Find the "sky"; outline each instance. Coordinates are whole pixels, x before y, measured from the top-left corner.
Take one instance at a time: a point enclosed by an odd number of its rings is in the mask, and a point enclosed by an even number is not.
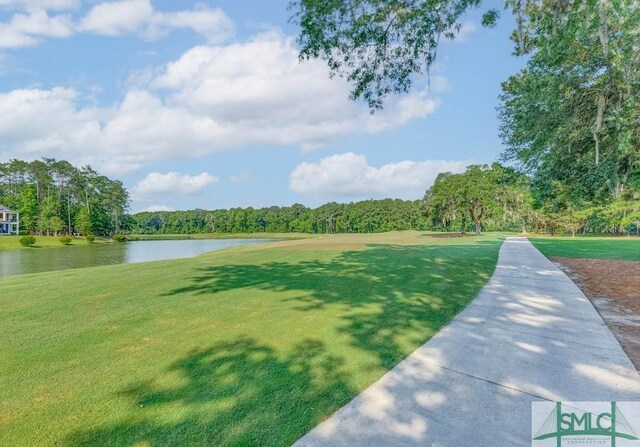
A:
[[[524,61],[512,55],[513,45],[508,38],[515,23],[506,11],[495,29],[480,27],[481,12],[504,3],[489,1],[466,16],[456,41],[442,43],[429,77],[418,77],[410,94],[388,98],[383,111],[372,115],[365,104],[348,100],[349,85],[341,78],[329,79],[327,66],[321,61],[298,62],[295,27],[289,23],[288,0],[116,0],[0,0],[0,161],[49,157],[67,160],[78,166],[89,164],[103,174],[122,181],[132,195],[131,211],[219,208],[303,204],[314,207],[329,201],[346,202],[374,198],[419,199],[441,171],[460,172],[469,164],[494,162],[503,150],[498,133],[497,108],[500,83],[523,67]]]

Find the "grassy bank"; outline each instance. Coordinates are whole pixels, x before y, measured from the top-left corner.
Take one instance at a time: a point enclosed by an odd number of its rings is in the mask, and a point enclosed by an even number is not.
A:
[[[0,281],[0,445],[132,446],[189,445],[288,445],[377,379],[440,329],[475,296],[493,272],[502,238],[494,235],[475,238],[436,238],[414,232],[369,235],[329,236],[240,247],[191,259],[101,267],[10,277]]]
[[[65,246],[60,241],[60,236],[35,236],[36,240],[36,244],[34,246],[26,248],[21,246],[19,242],[20,236],[0,236],[0,250],[27,249],[50,248],[61,248]],[[88,245],[88,243],[84,237],[73,237],[70,245]],[[108,241],[101,238],[96,238],[94,242],[96,244],[104,243]]]
[[[318,237],[318,235],[313,235],[298,233],[251,233],[247,234],[241,233],[227,234],[210,233],[206,234],[169,234],[165,235],[161,234],[145,235],[141,234],[127,235],[127,239],[132,241],[145,240],[170,240],[213,239],[234,239],[238,238],[247,239],[280,239],[284,240],[299,239]],[[60,241],[60,236],[35,236],[36,240],[36,244],[29,248],[57,248],[65,246]],[[0,236],[0,250],[7,250],[20,249],[24,248],[19,243],[20,236]],[[70,245],[87,245],[88,243],[84,237],[74,237]],[[98,244],[111,242],[110,238],[96,238],[94,243]]]
[[[286,240],[295,239],[304,239],[318,237],[318,235],[314,235],[301,233],[206,233],[202,234],[137,234],[127,235],[127,240],[175,240],[208,239],[282,239]]]
[[[581,237],[572,238],[547,237],[543,238],[528,238],[546,257],[557,257],[580,258],[632,260],[640,261],[640,239],[633,237],[612,237],[604,238],[591,237],[585,238]]]

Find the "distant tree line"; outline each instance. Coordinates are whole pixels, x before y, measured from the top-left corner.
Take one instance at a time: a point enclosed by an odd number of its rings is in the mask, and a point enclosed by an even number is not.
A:
[[[365,233],[415,229],[420,230],[428,229],[423,213],[424,209],[422,200],[407,201],[396,199],[362,201],[345,204],[329,203],[313,209],[300,204],[284,207],[219,209],[210,211],[202,210],[166,212],[143,212],[134,214],[135,226],[130,230],[134,233],[149,234],[243,233],[259,233],[263,232],[284,233],[289,232],[312,233]]]
[[[432,187],[427,190],[423,199],[411,201],[395,199],[369,200],[344,204],[328,203],[314,209],[297,203],[289,207],[243,208],[163,212],[143,212],[134,215],[129,229],[132,233],[151,234],[163,234],[295,232],[315,234],[332,233],[367,233],[406,230],[425,230],[455,232],[507,231],[557,234],[600,233],[637,235],[640,231],[640,201],[632,198],[620,198],[587,203],[581,207],[574,206],[563,196],[567,202],[556,203],[542,195],[534,179],[512,167],[506,167],[498,163],[490,165],[471,165],[462,173],[439,173]]]
[[[0,203],[20,212],[20,224],[21,232],[37,234],[57,235],[62,234],[88,234],[111,235],[131,226],[131,217],[126,215],[129,205],[129,195],[121,182],[101,175],[89,166],[75,167],[67,161],[46,158],[29,162],[14,159],[0,165]]]
[[[128,215],[129,196],[121,182],[100,175],[90,167],[77,168],[65,161],[44,159],[30,162],[15,160],[0,164],[0,203],[21,212],[21,228],[24,233],[41,234],[84,234],[114,235],[119,234],[277,233],[295,232],[312,234],[339,233],[369,233],[406,230],[429,230],[453,232],[512,231],[564,234],[589,233],[638,234],[640,230],[640,203],[636,189],[627,184],[624,194],[575,203],[569,193],[547,196],[536,177],[499,164],[469,166],[464,173],[440,173],[422,200],[383,199],[344,203],[328,203],[314,209],[300,204],[285,207],[241,208],[163,212],[144,212]],[[557,180],[553,180],[556,191],[569,191],[570,187]]]

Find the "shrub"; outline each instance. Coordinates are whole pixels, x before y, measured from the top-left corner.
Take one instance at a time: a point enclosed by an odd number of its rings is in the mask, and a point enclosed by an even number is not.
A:
[[[85,237],[85,238],[89,244],[92,244],[95,240],[95,236],[91,234],[87,234]]]
[[[30,230],[26,229],[22,229],[19,231],[19,235],[21,236],[30,235]]]
[[[123,243],[121,242],[126,242],[127,240],[126,236],[121,234],[117,234],[113,236],[113,240],[116,242]]]
[[[60,237],[59,240],[63,245],[67,245],[71,244],[72,240],[72,238],[68,236],[62,236],[64,237]]]
[[[26,235],[28,236],[24,236],[19,239],[19,242],[22,246],[29,247],[35,244],[36,240],[34,236]]]

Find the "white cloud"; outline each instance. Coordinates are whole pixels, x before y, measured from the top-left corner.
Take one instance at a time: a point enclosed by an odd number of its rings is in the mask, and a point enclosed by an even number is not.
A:
[[[233,145],[242,145],[255,143],[280,145],[287,144],[303,144],[308,148],[325,142],[333,136],[350,132],[377,133],[400,125],[412,119],[425,116],[433,112],[438,104],[438,100],[415,93],[390,103],[385,111],[372,116],[362,104],[356,104],[348,100],[349,86],[342,79],[331,79],[324,63],[317,60],[300,63],[293,39],[274,33],[264,33],[245,43],[222,46],[198,46],[186,52],[178,60],[167,65],[165,69],[151,84],[152,88],[168,91],[171,104],[213,120],[221,126],[223,140]]]
[[[198,157],[254,145],[269,146],[297,145],[305,149],[317,148],[342,135],[380,133],[433,113],[439,104],[438,100],[419,91],[391,100],[382,112],[372,115],[364,104],[348,100],[349,87],[343,79],[330,79],[326,65],[318,61],[300,63],[293,39],[269,32],[247,42],[229,45],[199,46],[187,51],[178,60],[148,72],[146,84],[143,76],[125,95],[121,102],[110,107],[86,106],[79,92],[66,88],[14,90],[0,95],[0,158],[34,158],[42,156],[64,158],[76,163],[90,163],[110,176],[136,171],[148,163]]]
[[[216,44],[224,41],[234,35],[234,24],[221,9],[198,4],[194,9],[174,12],[164,12],[155,10],[149,0],[123,0],[112,2],[101,2],[92,7],[82,19],[74,20],[70,14],[49,15],[48,10],[71,10],[80,5],[78,0],[0,0],[0,9],[21,11],[12,15],[8,21],[0,23],[0,48],[20,48],[40,44],[44,38],[67,38],[80,31],[110,36],[117,36],[129,33],[136,33],[148,40],[160,38],[168,34],[170,30],[179,28],[190,29],[201,35],[210,43]]]
[[[82,20],[80,24],[80,30],[92,32],[99,34],[115,36],[137,31],[139,27],[150,19],[154,12],[153,8],[148,0],[125,0],[123,1],[99,3],[92,8]]]
[[[108,36],[116,36],[128,33],[137,32],[145,38],[154,39],[165,36],[172,28],[183,28],[190,29],[202,35],[211,43],[219,43],[231,37],[234,32],[234,26],[230,19],[219,9],[215,9],[200,5],[195,9],[168,13],[155,11],[149,0],[119,0],[121,1],[100,3],[93,7],[82,20],[79,27],[80,30]]]
[[[379,167],[370,166],[365,156],[350,152],[326,157],[316,163],[302,163],[293,170],[290,176],[290,188],[297,193],[319,196],[344,197],[394,197],[408,199],[415,199],[421,197],[426,189],[432,185],[438,173],[443,172],[461,172],[470,164],[474,164],[472,160],[458,161],[430,160],[417,162],[413,161],[404,161],[386,164]]]
[[[193,30],[206,38],[209,43],[219,43],[224,41],[233,36],[235,29],[232,21],[225,15],[221,9],[214,9],[199,5],[195,10],[189,11],[181,11],[173,13],[158,13],[154,14],[147,30],[148,37],[152,38],[164,35],[170,28],[184,28]]]
[[[165,211],[169,212],[171,211],[175,211],[176,209],[172,207],[164,205],[153,205],[146,208],[142,209],[136,212],[158,212]]]
[[[4,158],[12,156],[20,158],[42,156],[48,153],[63,158],[66,154],[77,160],[82,159],[78,150],[80,146],[88,151],[91,147],[90,141],[100,137],[100,118],[105,115],[104,111],[90,108],[78,109],[75,104],[79,99],[78,93],[73,90],[58,87],[50,90],[28,89],[14,90],[6,94],[0,93],[0,114],[3,118],[0,122],[0,139],[3,143],[0,147]]]
[[[176,196],[195,195],[201,193],[209,186],[217,182],[218,178],[205,172],[198,175],[192,176],[175,172],[170,172],[163,174],[156,172],[150,173],[131,190],[132,198],[136,201],[150,201],[157,198],[162,198]]]
[[[37,10],[24,14],[14,14],[8,22],[0,23],[0,48],[15,48],[31,46],[38,44],[42,38],[67,38],[73,34],[73,24],[70,16],[65,14],[49,16],[47,12],[43,10]]]

